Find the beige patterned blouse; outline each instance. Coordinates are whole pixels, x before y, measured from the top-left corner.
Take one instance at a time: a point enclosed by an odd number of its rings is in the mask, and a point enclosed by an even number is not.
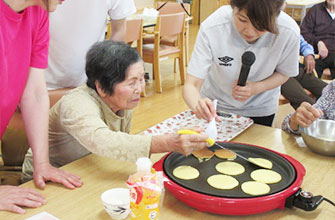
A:
[[[82,85],[63,96],[61,100],[56,103],[50,111],[49,118],[49,133],[50,161],[52,165],[59,167],[92,153],[120,160],[135,161],[138,157],[149,156],[151,142],[151,136],[137,135],[132,135],[128,134],[130,130],[132,114],[132,111],[124,110],[116,115],[101,99],[94,90],[84,85]],[[32,160],[31,149],[26,156],[23,170],[25,173],[32,172]]]

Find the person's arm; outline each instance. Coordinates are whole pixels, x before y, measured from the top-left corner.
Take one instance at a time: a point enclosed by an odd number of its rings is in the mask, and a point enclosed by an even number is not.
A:
[[[119,41],[125,41],[126,31],[126,18],[136,12],[136,7],[134,1],[135,0],[112,0],[114,1],[110,1],[110,7],[108,11],[109,16],[111,19],[111,33],[110,40]]]
[[[314,49],[313,46],[307,43],[303,37],[304,36],[300,35],[300,52],[304,57],[304,63],[305,69],[308,74],[312,73],[314,68],[315,68]]]
[[[36,185],[40,188],[45,188],[45,181],[51,181],[61,183],[67,187],[72,189],[81,185],[81,181],[77,176],[51,166],[49,162],[48,128],[49,100],[48,94],[45,81],[45,69],[30,68],[26,85],[21,99],[20,106],[27,136],[30,145],[34,154],[33,162],[35,167],[34,178]]]
[[[300,35],[300,54],[301,54],[305,57],[309,55],[314,55],[314,50],[313,46],[308,43],[303,37],[304,36]]]
[[[257,82],[253,82],[247,81],[247,82],[245,86],[238,86],[236,81],[233,87],[232,95],[236,100],[241,101],[245,101],[251,97],[264,92],[272,89],[282,85],[283,84],[287,81],[289,77],[285,75],[278,72],[276,72],[269,77],[261,81]]]
[[[198,78],[189,74],[188,73],[186,79],[185,84],[183,90],[183,97],[186,103],[190,108],[196,115],[198,118],[202,118],[208,121],[210,121],[213,116],[216,117],[216,111],[215,111],[213,102],[210,99],[201,97],[200,91],[203,81],[203,79]]]
[[[202,118],[209,121],[214,117],[219,120],[216,114],[212,100],[206,97],[202,97],[200,93],[201,88],[204,81],[207,78],[213,63],[213,56],[212,51],[208,37],[207,32],[205,27],[201,25],[197,35],[196,41],[190,62],[188,68],[188,72],[183,90],[183,97],[185,101],[192,111],[196,114],[197,118]]]
[[[125,41],[126,33],[126,19],[121,19],[117,20],[111,20],[111,28],[112,30],[111,35],[109,40],[118,41]]]
[[[191,151],[199,150],[207,146],[207,144],[206,140],[208,136],[204,134],[194,135],[190,135],[168,134],[163,134],[165,135],[161,135],[153,136],[151,146],[150,153],[176,152],[178,152],[185,155],[189,155],[193,152]],[[198,132],[200,132],[199,129]]]
[[[298,130],[298,126],[307,127],[313,122],[317,119],[322,115],[322,111],[321,110],[314,107],[309,103],[305,102],[303,102],[296,111],[296,112],[292,114],[289,120],[289,125],[292,130]]]

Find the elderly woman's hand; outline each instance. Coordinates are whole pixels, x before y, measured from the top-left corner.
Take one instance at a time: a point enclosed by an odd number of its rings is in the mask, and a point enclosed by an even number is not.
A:
[[[205,134],[200,134],[187,134],[179,135],[181,134],[173,135],[172,134],[168,140],[168,144],[171,148],[170,147],[171,151],[173,151],[178,152],[185,155],[189,155],[195,150],[199,150],[207,146],[206,138],[207,140],[208,136]]]
[[[153,136],[152,141],[151,148],[150,152],[153,153],[174,152],[178,152],[185,155],[189,155],[195,150],[199,150],[207,146],[206,138],[207,140],[208,136],[205,134],[201,133],[197,134],[168,134]],[[192,129],[198,132],[200,132],[200,130],[196,129]]]
[[[290,125],[291,129],[296,130],[298,129],[298,126],[307,127],[313,122],[317,119],[323,114],[321,110],[317,109],[310,104],[311,103],[303,102],[293,115],[291,116],[290,121]]]

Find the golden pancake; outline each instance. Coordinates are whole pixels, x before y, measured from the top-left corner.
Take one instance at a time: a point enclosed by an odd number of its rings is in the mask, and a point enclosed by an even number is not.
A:
[[[191,166],[184,165],[176,167],[173,171],[173,175],[178,178],[181,179],[187,180],[196,179],[200,174],[198,170]]]
[[[280,182],[282,178],[280,174],[274,171],[266,169],[260,169],[253,171],[250,175],[253,180],[264,183],[271,184],[275,183]]]
[[[225,159],[234,160],[236,158],[236,154],[232,151],[227,149],[220,149],[215,151],[215,156],[220,157],[218,158]]]
[[[249,158],[247,159],[254,163],[260,166],[261,167],[268,169],[272,169],[273,165],[272,162],[266,159],[262,158]]]
[[[214,152],[210,150],[206,147],[200,150],[193,151],[192,153],[196,158],[201,159],[209,159],[213,157],[214,156]]]
[[[241,188],[244,193],[251,195],[261,195],[266,194],[270,192],[270,188],[267,184],[260,182],[252,181],[249,181],[242,183]]]
[[[239,185],[239,182],[234,178],[230,176],[226,175],[218,174],[219,175],[214,175],[209,177],[207,180],[208,184],[213,187],[219,189],[225,190],[229,190],[234,188]]]
[[[235,162],[226,161],[224,162],[217,163],[215,167],[218,172],[229,175],[237,175],[241,174],[245,172],[245,168],[240,164]]]

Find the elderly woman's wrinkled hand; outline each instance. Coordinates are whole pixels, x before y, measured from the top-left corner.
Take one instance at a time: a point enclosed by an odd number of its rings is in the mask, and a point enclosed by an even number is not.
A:
[[[290,126],[293,130],[297,130],[298,126],[307,127],[322,115],[322,111],[314,107],[309,103],[305,102],[304,101],[292,116],[291,115],[290,122]]]
[[[151,153],[160,152],[177,152],[187,156],[191,154],[193,150],[199,150],[207,146],[207,141],[206,141],[208,137],[207,135],[202,133],[196,134],[192,133],[188,134],[179,134],[175,133],[177,134],[168,134],[156,136],[153,137],[153,142],[152,146]],[[203,129],[198,128],[194,128],[193,132],[197,133],[203,131]]]
[[[32,189],[24,188],[15,186],[11,186],[3,185],[5,186],[0,186],[0,210],[4,210],[13,212],[21,214],[25,213],[25,210],[20,207],[29,207],[34,208],[39,207],[46,203],[45,199],[41,194],[36,191]]]
[[[184,155],[189,155],[195,150],[199,150],[207,146],[206,138],[207,140],[208,136],[205,134],[200,134],[202,133],[198,134],[194,134],[178,135],[178,134],[172,139],[174,148],[173,146],[174,151],[178,152]]]
[[[83,184],[79,177],[78,176],[66,171],[52,166],[48,163],[43,163],[45,164],[38,164],[35,166],[34,175],[34,181],[37,187],[43,189],[45,188],[45,183],[46,181],[50,181],[63,184],[66,188],[71,189],[75,189],[73,188],[79,187]]]

